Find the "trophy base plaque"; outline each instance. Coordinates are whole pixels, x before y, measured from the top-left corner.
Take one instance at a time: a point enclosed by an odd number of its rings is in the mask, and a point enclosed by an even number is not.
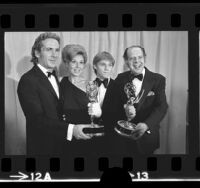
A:
[[[93,134],[98,133],[105,133],[105,131],[104,127],[99,127],[101,128],[83,128],[83,132],[86,134],[88,134],[95,133]]]
[[[128,122],[124,120],[119,120],[117,123],[117,125],[114,129],[117,133],[123,136],[127,136],[128,137],[132,135],[132,132],[133,134],[136,126],[136,124],[129,122]]]

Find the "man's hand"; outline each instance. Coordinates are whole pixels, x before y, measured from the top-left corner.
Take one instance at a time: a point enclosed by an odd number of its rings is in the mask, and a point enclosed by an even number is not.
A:
[[[138,123],[134,131],[131,136],[132,139],[137,140],[138,139],[148,130],[148,126],[144,123]]]
[[[124,107],[126,115],[129,120],[132,120],[136,115],[136,110],[134,106],[132,105],[130,105],[124,104]]]
[[[83,132],[83,128],[92,128],[91,124],[76,124],[78,125],[74,125],[73,131],[73,135],[78,141],[80,139],[87,140],[92,138],[92,136],[88,134],[86,134]]]
[[[99,117],[102,115],[102,111],[99,103],[88,103],[88,114],[94,116],[98,118]]]

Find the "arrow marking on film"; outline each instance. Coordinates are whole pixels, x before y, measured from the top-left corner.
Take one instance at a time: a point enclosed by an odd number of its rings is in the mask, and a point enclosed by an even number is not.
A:
[[[133,173],[129,172],[128,172],[132,179],[133,177],[134,179],[135,175]]]
[[[15,178],[19,178],[19,180],[23,180],[28,178],[29,176],[21,172],[18,172],[19,175],[11,175],[8,177]]]

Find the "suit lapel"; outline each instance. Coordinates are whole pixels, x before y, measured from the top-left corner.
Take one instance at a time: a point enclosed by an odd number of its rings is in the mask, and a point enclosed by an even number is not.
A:
[[[143,81],[141,90],[139,94],[139,98],[140,96],[141,98],[138,104],[137,105],[137,110],[138,112],[144,102],[145,98],[146,98],[148,93],[152,88],[153,84],[152,74],[146,67],[145,70],[146,68],[145,73],[144,79]],[[143,96],[142,93],[143,91],[144,91]],[[141,96],[142,94],[142,97]]]
[[[35,73],[36,73],[38,78],[39,78],[40,83],[45,87],[46,87],[48,91],[50,91],[58,100],[58,97],[54,89],[53,88],[53,87],[47,77],[48,76],[44,76],[46,75],[41,71],[39,67],[35,66],[34,67]],[[60,88],[58,84],[59,90],[60,92]]]
[[[106,109],[108,104],[109,106],[109,101],[110,103],[109,99],[110,100],[109,98],[111,90],[112,92],[113,83],[114,85],[114,80],[112,79],[111,78],[107,88],[104,99],[102,106],[102,111],[104,111],[105,107]]]
[[[62,96],[61,87],[60,87],[60,83],[57,76],[56,76],[56,81],[58,86],[58,90],[59,90],[59,97],[60,99],[64,97]],[[55,93],[55,91],[54,92],[55,94],[56,94],[57,97],[57,94]],[[53,90],[54,90],[54,89]]]

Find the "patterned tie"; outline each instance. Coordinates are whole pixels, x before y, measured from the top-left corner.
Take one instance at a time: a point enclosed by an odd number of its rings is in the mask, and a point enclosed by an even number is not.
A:
[[[95,81],[97,82],[97,83],[100,88],[101,83],[102,84],[103,83],[105,88],[107,88],[108,84],[108,79],[104,79],[103,81],[98,78],[97,77]]]

